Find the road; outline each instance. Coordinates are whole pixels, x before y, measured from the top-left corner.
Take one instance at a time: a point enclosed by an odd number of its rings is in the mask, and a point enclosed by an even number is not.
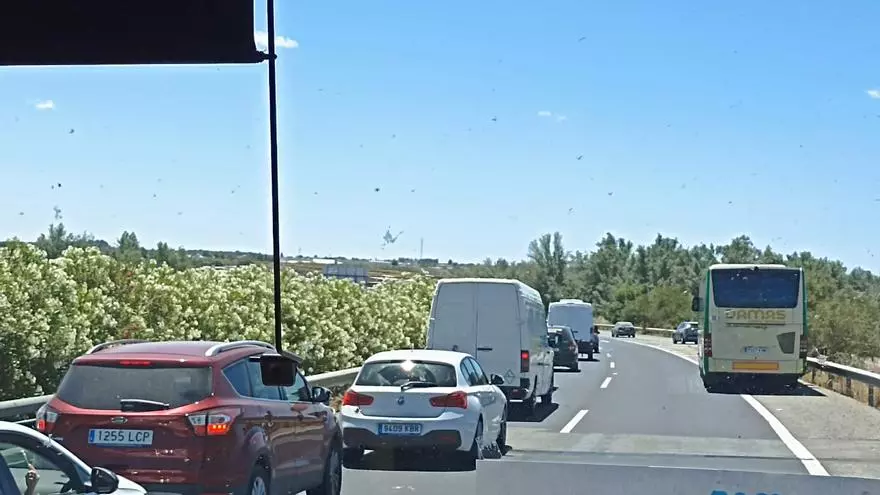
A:
[[[536,417],[513,416],[509,424],[509,450],[501,459],[480,462],[528,463],[546,461],[602,465],[651,466],[761,472],[862,477],[880,479],[880,412],[848,398],[819,388],[804,386],[782,395],[754,393],[709,394],[702,386],[695,362],[695,345],[674,345],[668,338],[641,336],[634,339],[613,339],[603,335],[600,353],[594,362],[582,361],[579,374],[557,369],[554,405],[540,408]],[[475,493],[477,472],[458,470],[439,459],[391,459],[369,453],[362,467],[344,470],[343,494],[417,493],[422,494]]]

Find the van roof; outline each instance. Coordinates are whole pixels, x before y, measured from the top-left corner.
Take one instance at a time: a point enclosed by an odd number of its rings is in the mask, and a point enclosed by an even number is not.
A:
[[[437,285],[461,284],[471,283],[476,284],[494,284],[511,285],[515,286],[524,293],[540,300],[542,299],[539,292],[530,286],[518,280],[514,279],[488,278],[481,278],[471,277],[469,278],[445,278],[438,281]]]
[[[549,303],[551,307],[556,306],[564,306],[568,305],[573,306],[577,306],[592,307],[592,304],[578,299],[564,299],[557,301]]]

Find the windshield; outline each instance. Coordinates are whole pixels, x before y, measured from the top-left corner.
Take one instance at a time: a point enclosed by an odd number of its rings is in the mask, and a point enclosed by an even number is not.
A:
[[[76,364],[72,366],[59,386],[57,393],[58,398],[71,405],[87,409],[110,410],[121,410],[121,401],[134,399],[158,402],[172,408],[188,405],[206,398],[211,394],[211,369],[207,367],[156,367],[93,365]]]
[[[797,484],[770,482],[770,473],[802,476],[828,493],[845,493],[836,477],[880,479],[880,159],[880,0],[634,0],[590,1],[260,0],[9,0],[0,7],[0,420],[21,421],[56,439],[89,466],[104,466],[153,492],[165,485],[184,494],[259,491],[340,495],[472,493],[486,464],[502,464],[486,492],[622,493],[653,478],[655,493],[789,494]],[[298,359],[292,384],[266,378],[254,354],[269,346]],[[266,355],[265,370],[288,376],[286,360]],[[698,483],[730,474],[742,474],[743,486]],[[578,467],[537,476],[544,464]],[[105,364],[134,349],[127,366]],[[36,495],[62,487],[38,485]]]
[[[800,292],[800,273],[794,270],[750,269],[726,269],[712,271],[712,288],[715,305],[720,308],[794,308],[798,304]]]
[[[438,387],[453,387],[457,385],[457,376],[455,368],[450,364],[422,361],[400,360],[389,361],[369,362],[362,367],[355,384],[362,386],[400,386],[410,382],[424,382],[432,384]]]

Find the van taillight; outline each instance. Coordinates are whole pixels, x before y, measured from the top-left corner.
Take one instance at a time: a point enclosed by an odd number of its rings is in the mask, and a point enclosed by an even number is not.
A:
[[[711,334],[705,334],[703,338],[703,351],[704,355],[708,357],[712,357],[712,339]]]
[[[42,433],[47,434],[51,434],[58,419],[59,414],[45,404],[40,407],[36,413],[36,429]]]
[[[530,354],[528,350],[521,350],[521,373],[529,372],[530,366]]]
[[[575,343],[571,342],[569,342],[569,349],[571,352],[575,352],[577,351],[577,347]]]
[[[374,399],[373,397],[368,395],[359,393],[352,390],[349,390],[345,392],[343,399],[342,405],[357,406],[367,406],[372,404]]]
[[[235,420],[241,411],[234,408],[218,408],[191,414],[186,417],[193,428],[194,434],[198,436],[219,436],[226,435],[230,431]]]
[[[803,359],[807,358],[808,354],[809,342],[808,337],[804,335],[805,336],[801,336],[800,342],[799,357]]]
[[[457,391],[446,395],[433,397],[430,400],[431,405],[435,407],[458,408],[467,409],[467,394],[461,391]]]

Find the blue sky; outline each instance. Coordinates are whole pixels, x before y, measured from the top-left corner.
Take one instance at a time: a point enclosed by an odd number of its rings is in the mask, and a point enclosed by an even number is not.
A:
[[[562,231],[568,249],[589,250],[606,231],[640,242],[650,242],[659,231],[689,244],[725,242],[742,233],[784,252],[807,250],[879,271],[880,211],[880,90],[876,20],[880,15],[880,2],[762,1],[712,2],[683,1],[427,2],[387,1],[280,1],[277,5],[277,34],[296,41],[278,53],[283,252],[373,257],[416,256],[423,237],[425,257],[462,260],[524,257],[529,240],[545,232]],[[266,66],[244,67],[0,69],[0,234],[31,239],[47,229],[57,204],[69,229],[115,240],[123,230],[134,230],[145,245],[164,240],[175,246],[270,251]],[[382,248],[382,235],[403,232],[395,244]],[[36,108],[50,99],[54,108]]]

